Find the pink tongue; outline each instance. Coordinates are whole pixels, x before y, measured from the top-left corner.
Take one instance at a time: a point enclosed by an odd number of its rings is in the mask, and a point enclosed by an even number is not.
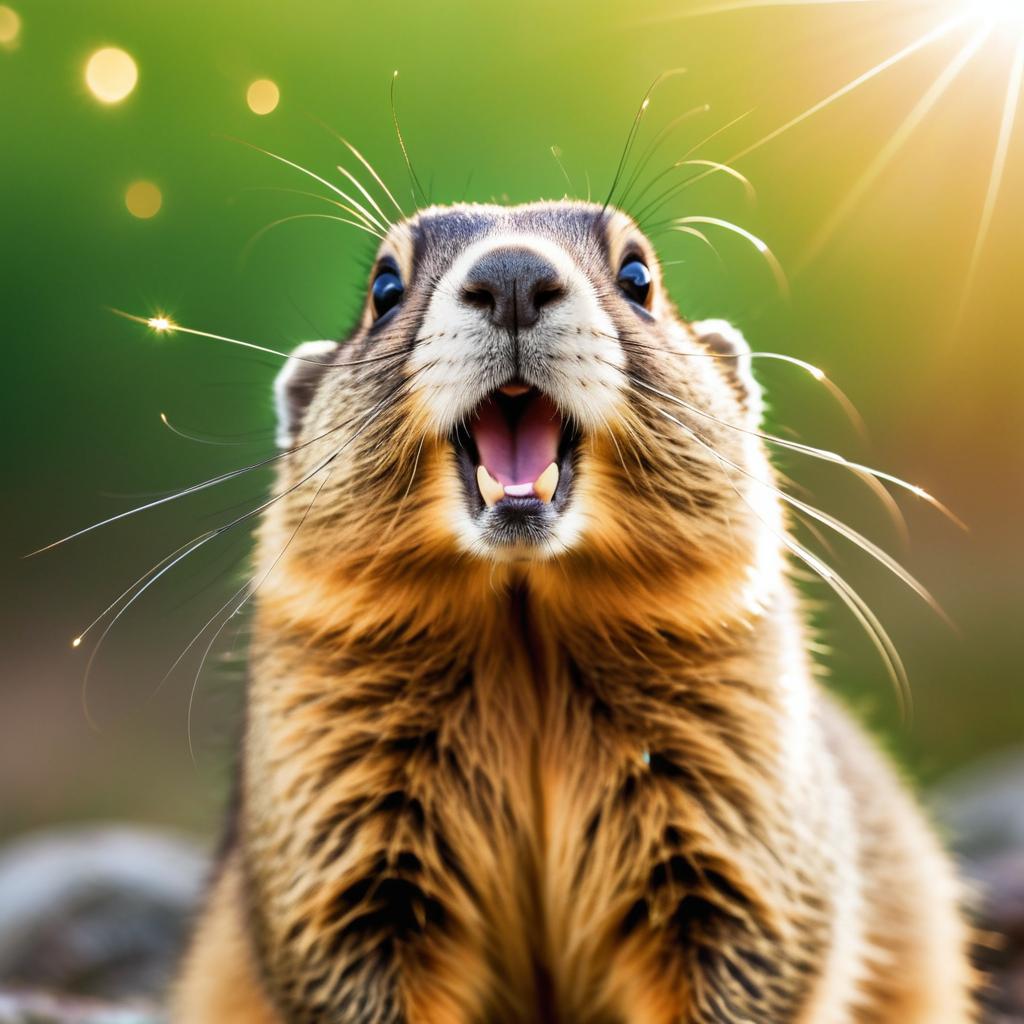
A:
[[[552,462],[556,461],[561,431],[561,418],[556,408],[546,396],[540,395],[531,399],[514,426],[510,424],[500,406],[492,398],[482,405],[471,425],[471,431],[482,463],[494,479],[507,487],[519,485],[531,485]]]

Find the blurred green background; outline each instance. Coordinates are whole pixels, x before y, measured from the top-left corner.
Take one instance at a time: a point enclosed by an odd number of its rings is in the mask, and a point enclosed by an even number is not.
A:
[[[715,130],[746,114],[696,155],[725,160],[926,33],[951,11],[947,4],[885,2],[745,8],[701,17],[683,0],[400,4],[265,0],[56,2],[13,0],[21,31],[0,53],[0,297],[7,462],[3,542],[5,647],[0,718],[0,832],[63,821],[116,816],[212,832],[223,796],[244,671],[245,620],[232,621],[197,679],[201,643],[160,687],[173,659],[242,581],[249,538],[235,533],[167,577],[117,624],[91,669],[87,698],[98,732],[83,715],[82,680],[92,641],[73,651],[69,640],[137,575],[188,538],[257,502],[270,480],[265,471],[117,524],[27,561],[24,553],[144,499],[271,454],[273,358],[201,338],[159,335],[110,314],[109,305],[280,348],[346,331],[359,305],[374,239],[328,219],[285,223],[247,251],[247,242],[271,220],[330,208],[280,189],[327,190],[232,138],[274,150],[334,181],[346,153],[321,120],[359,145],[404,200],[410,195],[386,99],[393,69],[400,68],[399,109],[414,164],[434,201],[559,198],[568,186],[549,149],[557,145],[575,193],[604,197],[640,98],[659,71],[687,67],[654,94],[636,153],[678,114],[704,103],[711,108],[672,131],[649,164],[644,182]],[[942,498],[971,525],[966,535],[909,499],[910,549],[871,497],[840,470],[789,457],[781,463],[799,487],[902,558],[934,591],[960,628],[957,635],[863,556],[838,541],[830,557],[880,613],[907,661],[917,703],[913,719],[902,723],[881,663],[858,627],[821,585],[810,585],[833,684],[856,702],[915,776],[929,783],[967,762],[1020,742],[1024,733],[1022,483],[1024,125],[1010,144],[1005,178],[964,318],[957,323],[1021,25],[1000,23],[898,151],[899,126],[979,27],[972,18],[737,162],[759,191],[755,205],[723,174],[679,193],[656,219],[697,214],[728,218],[766,239],[792,276],[792,298],[781,299],[763,262],[743,241],[718,231],[721,262],[693,237],[658,235],[671,290],[685,315],[729,317],[758,349],[789,353],[823,366],[857,403],[871,431],[862,439],[811,377],[781,363],[757,365],[771,404],[769,426],[911,478]],[[105,45],[124,48],[138,64],[138,84],[122,103],[101,105],[83,80],[88,56]],[[811,241],[888,145],[894,154],[820,252],[806,259]],[[124,205],[127,186],[141,178],[160,188],[163,206],[152,219],[136,219]],[[259,117],[245,103],[249,83],[264,77],[280,86],[280,105]],[[161,411],[180,429],[237,445],[187,441],[160,423]],[[186,712],[194,690],[192,763]]]

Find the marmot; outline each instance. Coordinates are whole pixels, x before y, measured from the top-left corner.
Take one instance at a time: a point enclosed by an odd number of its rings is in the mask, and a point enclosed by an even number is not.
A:
[[[634,222],[612,206],[565,201],[508,207],[469,204],[426,208],[389,228],[376,256],[361,321],[348,341],[300,346],[276,386],[284,458],[259,531],[255,623],[238,799],[221,863],[177,988],[175,1020],[187,1024],[322,1022],[361,1024],[698,1024],[963,1024],[974,1019],[967,940],[954,873],[931,830],[886,761],[814,679],[800,601],[788,574],[786,519],[757,426],[761,407],[743,338],[726,326],[685,323],[666,294],[654,248]]]

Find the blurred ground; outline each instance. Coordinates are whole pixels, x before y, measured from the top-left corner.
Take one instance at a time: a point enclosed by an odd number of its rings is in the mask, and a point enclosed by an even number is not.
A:
[[[57,830],[24,838],[0,849],[0,1024],[158,1024],[162,999],[185,940],[188,925],[201,892],[208,861],[198,844],[163,832],[125,827]],[[989,980],[982,994],[986,1024],[1020,1024],[1024,1019],[1024,750],[977,765],[951,780],[930,800],[938,821],[954,845],[971,893],[972,913],[979,930],[977,961]]]

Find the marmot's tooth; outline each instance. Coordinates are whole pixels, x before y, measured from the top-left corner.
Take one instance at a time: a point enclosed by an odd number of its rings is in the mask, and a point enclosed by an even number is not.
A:
[[[482,464],[478,466],[476,475],[479,490],[487,507],[491,507],[504,496],[504,489],[501,483],[494,479],[485,466]]]
[[[533,485],[534,492],[538,498],[546,502],[550,502],[558,483],[559,477],[559,471],[556,463],[552,461],[536,480]]]
[[[529,497],[534,495],[533,483],[520,483],[518,484],[505,485],[504,490],[505,495],[512,497]]]

